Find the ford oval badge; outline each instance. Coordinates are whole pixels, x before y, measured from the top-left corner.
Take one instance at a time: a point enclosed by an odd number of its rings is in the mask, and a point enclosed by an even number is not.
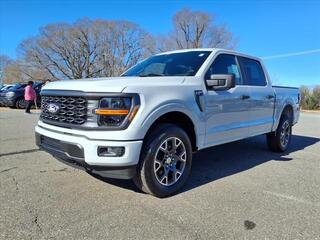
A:
[[[54,103],[49,103],[47,107],[48,112],[49,112],[54,114],[58,112],[60,108],[59,105],[58,105]]]

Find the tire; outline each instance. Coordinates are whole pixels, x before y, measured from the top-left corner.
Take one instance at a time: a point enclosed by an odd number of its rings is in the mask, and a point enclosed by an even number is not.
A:
[[[19,98],[19,100],[18,98],[15,104],[16,108],[19,109],[25,109],[26,105],[26,103],[24,99],[23,98]]]
[[[141,151],[137,174],[134,179],[134,181],[138,188],[144,192],[162,198],[176,193],[185,183],[190,173],[192,162],[192,149],[190,139],[184,130],[172,124],[161,124],[146,137]]]
[[[270,150],[276,152],[285,152],[287,149],[291,141],[292,131],[292,121],[288,114],[284,114],[281,118],[278,126],[276,131],[267,134],[267,143]]]

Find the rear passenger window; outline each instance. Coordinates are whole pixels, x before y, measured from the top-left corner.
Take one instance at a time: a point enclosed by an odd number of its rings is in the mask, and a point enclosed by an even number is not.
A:
[[[258,61],[247,58],[242,57],[238,57],[242,70],[244,74],[245,80],[245,84],[247,85],[260,86],[264,86],[267,84],[266,81],[263,69],[262,69],[261,65]]]
[[[205,79],[210,79],[210,75],[215,74],[234,74],[235,78],[235,81],[236,85],[240,85],[241,83],[240,71],[236,62],[235,56],[227,54],[219,54],[212,64],[208,70],[205,76]]]

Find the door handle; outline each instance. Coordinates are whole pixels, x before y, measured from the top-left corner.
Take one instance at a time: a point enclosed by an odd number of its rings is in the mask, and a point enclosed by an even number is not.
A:
[[[273,99],[274,97],[274,95],[267,95],[266,98],[269,99]]]
[[[241,95],[240,98],[242,100],[249,99],[251,97],[248,95]]]

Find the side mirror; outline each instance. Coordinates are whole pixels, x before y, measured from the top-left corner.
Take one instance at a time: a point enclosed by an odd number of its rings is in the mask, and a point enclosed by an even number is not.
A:
[[[210,76],[210,79],[207,79],[206,82],[208,87],[214,90],[227,90],[231,88],[235,87],[235,79],[234,74],[214,74]]]

